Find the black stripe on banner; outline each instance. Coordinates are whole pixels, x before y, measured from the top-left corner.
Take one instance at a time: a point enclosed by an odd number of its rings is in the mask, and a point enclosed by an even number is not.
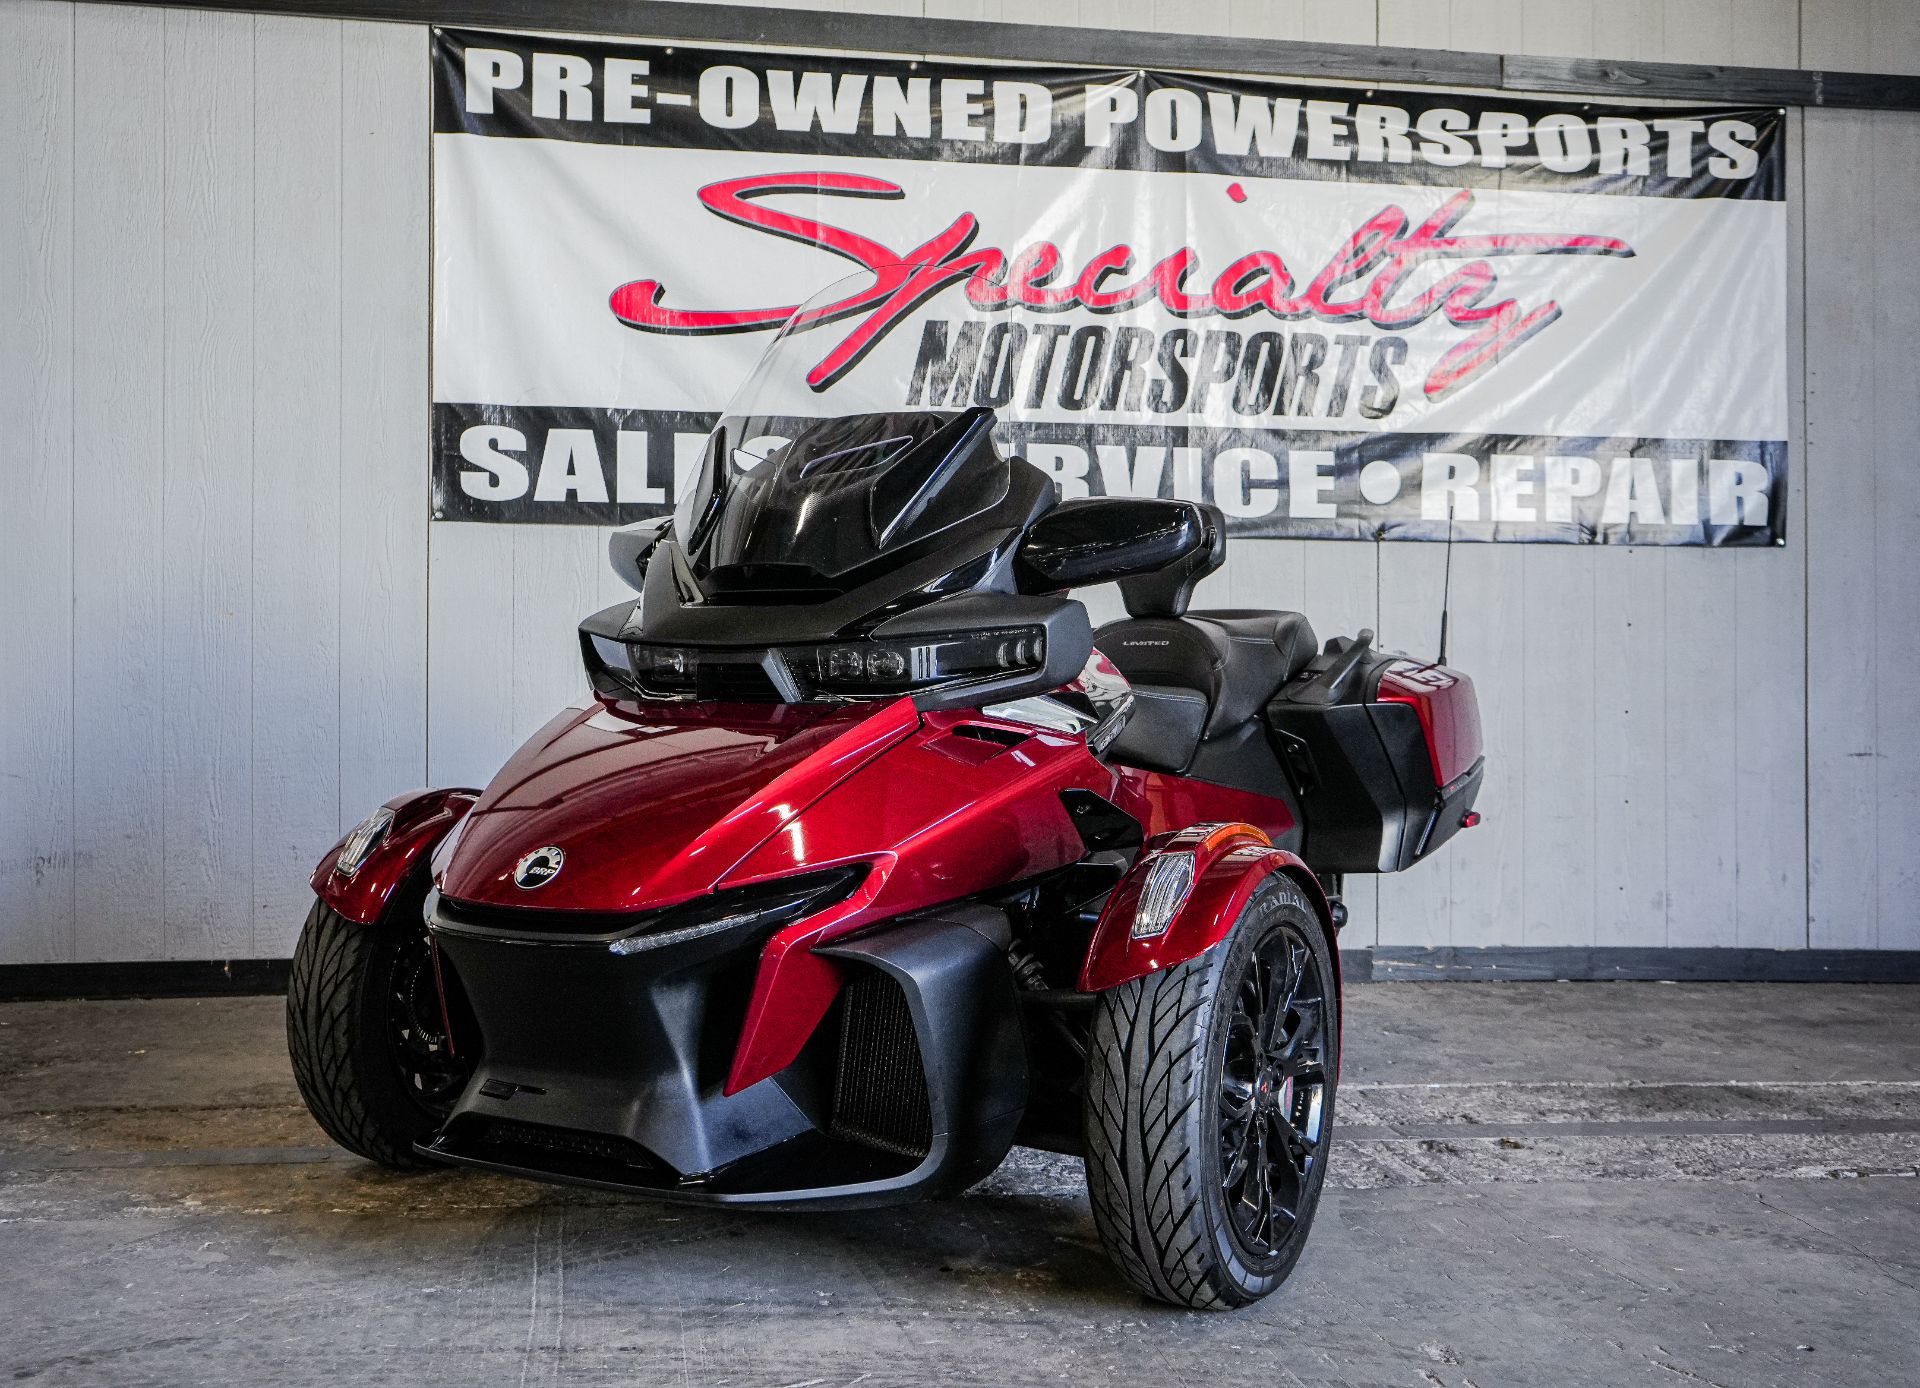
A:
[[[1784,543],[1788,451],[1784,441],[1394,433],[1288,427],[1217,428],[1143,424],[1001,422],[996,436],[1001,447],[1052,474],[1063,495],[1176,496],[1221,505],[1234,533],[1248,536],[1366,540],[1446,540],[1590,544],[1755,546]],[[617,525],[663,514],[698,460],[714,417],[704,413],[436,403],[434,407],[434,517],[446,521]]]
[[[437,30],[434,42],[435,132],[655,147],[1006,165],[1138,170],[1281,179],[1697,198],[1782,200],[1784,116],[1779,109],[1637,109],[1594,103],[1286,84],[1148,71],[1105,71],[706,49]]]

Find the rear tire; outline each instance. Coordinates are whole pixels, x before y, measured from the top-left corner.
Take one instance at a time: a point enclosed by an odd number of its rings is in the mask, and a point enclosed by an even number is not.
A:
[[[1091,1030],[1086,1110],[1086,1172],[1095,1225],[1110,1257],[1131,1285],[1150,1298],[1193,1309],[1228,1309],[1250,1304],[1280,1287],[1305,1247],[1325,1177],[1338,1063],[1338,1003],[1331,952],[1315,911],[1296,884],[1277,874],[1254,895],[1223,944],[1187,962],[1110,990],[1101,997]]]
[[[447,1045],[424,927],[402,925],[414,915],[402,909],[371,925],[358,924],[316,902],[306,921],[292,964],[287,1005],[288,1044],[296,1083],[312,1115],[328,1136],[351,1152],[389,1168],[407,1170],[434,1165],[415,1154],[414,1144],[429,1139],[445,1119],[471,1065],[455,1061]]]

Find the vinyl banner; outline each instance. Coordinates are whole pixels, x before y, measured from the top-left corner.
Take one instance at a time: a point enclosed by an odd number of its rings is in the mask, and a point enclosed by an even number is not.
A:
[[[664,513],[701,453],[706,432],[794,308],[841,280],[798,351],[779,354],[808,413],[992,406],[1002,448],[1049,472],[1062,493],[1191,497],[1221,506],[1237,533],[1290,537],[1753,546],[1783,539],[1787,464],[1784,118],[1778,110],[1645,108],[1114,71],[622,44],[439,31],[434,44],[434,514],[441,520],[618,524]]]

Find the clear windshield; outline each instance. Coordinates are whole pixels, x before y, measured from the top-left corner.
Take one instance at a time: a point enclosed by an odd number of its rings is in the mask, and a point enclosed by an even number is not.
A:
[[[674,533],[702,570],[754,568],[773,578],[789,570],[794,581],[835,578],[886,554],[919,543],[996,505],[1008,492],[1008,468],[986,437],[985,411],[915,407],[914,397],[924,389],[898,353],[870,354],[848,345],[849,321],[891,290],[884,268],[861,272],[823,288],[793,313],[726,408],[707,442],[705,458],[678,502]]]

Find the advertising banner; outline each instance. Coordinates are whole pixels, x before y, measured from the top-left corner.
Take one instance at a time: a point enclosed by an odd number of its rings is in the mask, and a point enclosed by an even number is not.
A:
[[[784,362],[809,412],[991,406],[1001,447],[1050,473],[1062,495],[1163,495],[1217,503],[1237,533],[1282,537],[1707,545],[1777,544],[1784,536],[1787,452],[1784,116],[1776,109],[1647,108],[1191,76],[437,32],[433,49],[433,484],[438,520],[613,525],[665,513],[701,452],[707,431],[795,307],[836,286]]]

